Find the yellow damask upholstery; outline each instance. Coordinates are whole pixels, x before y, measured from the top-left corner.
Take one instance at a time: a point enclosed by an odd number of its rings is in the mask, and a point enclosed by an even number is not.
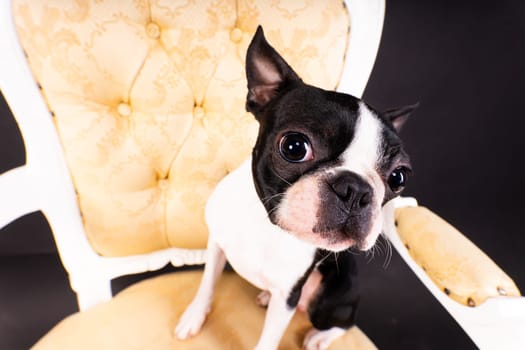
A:
[[[341,1],[281,0],[267,1],[245,0],[156,1],[110,0],[71,1],[55,0],[46,1],[14,0],[14,15],[21,42],[54,119],[73,178],[89,241],[98,253],[109,257],[149,252],[167,247],[204,248],[207,237],[203,209],[209,193],[222,177],[237,166],[249,155],[257,130],[255,119],[243,109],[246,90],[244,59],[247,46],[258,24],[262,24],[269,40],[308,83],[331,89],[337,85],[342,69],[350,21]]]

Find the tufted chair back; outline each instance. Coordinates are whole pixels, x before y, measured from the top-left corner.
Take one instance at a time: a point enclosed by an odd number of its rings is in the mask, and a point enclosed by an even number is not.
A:
[[[169,263],[177,266],[204,263],[207,230],[204,220],[204,205],[217,182],[249,156],[258,128],[255,119],[245,111],[246,82],[244,68],[245,52],[257,26],[262,24],[268,39],[307,83],[361,96],[373,66],[381,34],[385,0],[265,0],[86,0],[80,1],[52,0],[46,1],[14,0],[0,2],[0,87],[16,119],[24,140],[27,163],[0,176],[1,203],[8,203],[0,212],[0,227],[29,212],[41,210],[49,222],[63,263],[82,310],[112,298],[110,280],[122,275],[158,269]]]
[[[303,1],[289,0],[267,1],[244,0],[190,1],[129,1],[115,0],[68,2],[59,0],[40,2],[29,0],[15,0],[14,11],[18,33],[32,70],[54,120],[78,196],[86,234],[96,252],[107,257],[145,253],[169,247],[204,248],[207,237],[203,208],[210,192],[221,178],[240,164],[250,153],[257,131],[257,122],[245,110],[246,83],[244,69],[245,50],[258,24],[262,24],[270,41],[284,56],[307,82],[329,89],[335,89],[341,76],[349,30],[349,18],[342,1]]]

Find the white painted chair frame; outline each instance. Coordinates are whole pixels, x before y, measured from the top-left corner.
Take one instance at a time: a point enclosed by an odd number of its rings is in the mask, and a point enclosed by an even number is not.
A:
[[[23,137],[26,154],[26,164],[0,175],[0,228],[26,214],[40,210],[45,216],[52,230],[62,263],[69,275],[71,287],[76,293],[80,310],[84,310],[98,303],[112,299],[111,280],[119,276],[159,269],[169,263],[178,266],[205,263],[205,251],[173,248],[161,250],[147,254],[122,257],[104,257],[95,252],[86,238],[75,191],[58,136],[50,114],[28,65],[18,39],[13,19],[11,1],[0,1],[0,88],[14,116]],[[384,13],[384,0],[346,0],[345,4],[350,15],[351,28],[345,64],[339,90],[361,97],[374,63],[381,35]]]

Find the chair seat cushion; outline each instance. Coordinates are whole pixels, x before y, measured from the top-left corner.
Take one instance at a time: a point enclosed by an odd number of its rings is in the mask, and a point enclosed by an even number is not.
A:
[[[256,306],[255,299],[259,291],[232,272],[224,272],[218,283],[211,311],[201,331],[197,336],[185,341],[178,341],[172,333],[179,317],[195,294],[201,278],[201,271],[188,271],[168,274],[145,280],[127,288],[108,302],[100,304],[86,311],[77,313],[66,318],[57,325],[32,348],[41,350],[50,349],[146,349],[150,350],[161,349],[250,349],[254,347],[262,329],[266,309]],[[305,314],[297,312],[282,339],[280,349],[301,349],[302,339],[311,326]],[[330,350],[343,349],[375,349],[374,345],[357,327],[353,327],[342,337],[337,340],[330,346]]]

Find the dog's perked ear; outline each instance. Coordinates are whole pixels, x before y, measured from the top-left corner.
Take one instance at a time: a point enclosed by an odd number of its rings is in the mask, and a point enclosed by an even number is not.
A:
[[[419,102],[411,105],[390,109],[384,112],[383,115],[386,119],[390,121],[397,132],[400,132],[403,126],[410,115],[419,105]]]
[[[254,112],[259,111],[288,86],[301,81],[299,77],[288,64],[266,40],[262,27],[258,26],[257,30],[248,48],[246,58],[246,73],[248,85],[248,92],[246,104],[247,111]]]

